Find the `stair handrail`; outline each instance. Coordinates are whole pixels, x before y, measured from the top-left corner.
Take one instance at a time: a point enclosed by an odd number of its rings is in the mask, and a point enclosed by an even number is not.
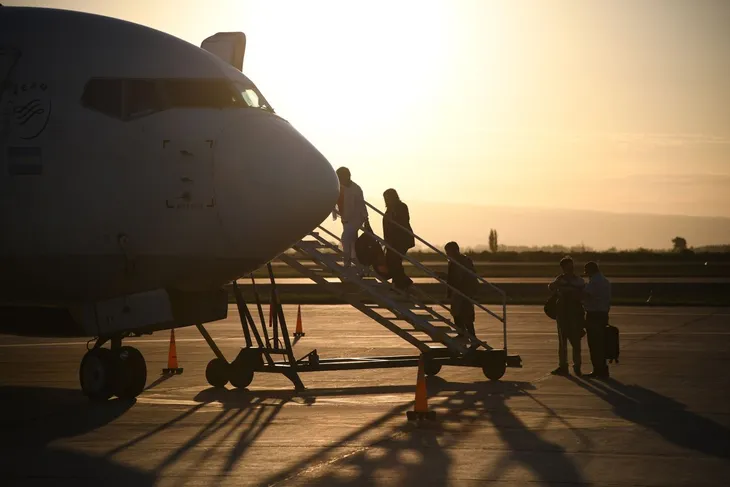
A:
[[[456,325],[451,322],[447,318],[440,315],[434,311],[428,309],[424,304],[424,310],[427,311],[434,317],[438,317],[440,322],[447,324],[451,328],[460,335],[465,335]],[[486,343],[476,337],[474,337],[476,341],[474,347],[481,345],[488,350],[492,348]],[[402,313],[410,315],[413,318],[417,318],[417,314],[416,316],[411,309],[406,311],[401,310]],[[368,285],[362,284],[363,289],[368,289],[372,293],[372,288]],[[389,297],[380,295],[380,298],[389,301],[393,299]],[[381,276],[377,276],[377,279],[387,284],[387,280],[383,279]],[[393,302],[387,306],[392,310],[397,308],[397,306],[393,306]],[[330,233],[327,229],[320,228],[326,232]],[[413,303],[421,304],[414,300]],[[429,322],[428,326],[433,326]],[[336,239],[338,238],[333,235]]]
[[[397,250],[393,248],[377,235],[361,227],[363,232],[368,234],[380,243],[393,251],[404,259],[407,260],[430,275],[450,289],[463,297],[473,304],[481,309],[491,316],[498,320],[503,324],[504,338],[504,349],[507,350],[506,339],[506,305],[503,301],[503,318],[485,307],[480,303],[440,278],[439,276],[419,262],[411,257],[402,254]],[[327,234],[338,242],[342,242],[340,237],[324,227],[320,225],[317,228]],[[450,312],[449,308],[439,301],[425,293],[423,293],[439,305]],[[492,348],[475,336],[478,345],[481,345],[488,349]],[[380,276],[376,271],[375,278],[386,284],[388,280]],[[460,334],[464,333],[454,325],[453,328]],[[430,313],[440,317],[435,311],[428,311]],[[449,319],[441,318],[442,321],[449,323]]]
[[[433,251],[439,255],[446,258],[448,262],[456,264],[460,268],[476,278],[482,283],[487,285],[500,294],[504,298],[506,298],[506,292],[480,276],[475,272],[469,269],[459,262],[451,258],[444,252],[443,252],[416,234],[406,227],[391,219],[388,221],[396,225]],[[376,207],[365,200],[366,205],[384,218],[387,216]]]
[[[402,253],[398,250],[394,248],[378,235],[363,229],[363,232],[368,234],[374,238],[378,243],[384,246],[423,271],[436,280],[444,285],[453,292],[455,292],[499,321],[503,321],[502,317],[498,315],[484,306],[479,302],[453,286],[439,276],[436,272],[431,270],[414,258]]]
[[[417,260],[401,252],[394,248],[383,239],[376,234],[361,227],[361,231],[371,236],[380,244],[391,250],[404,259],[410,262],[414,265],[419,268],[427,274],[446,286],[453,291],[457,293],[487,313],[500,321],[504,321],[501,317],[458,289],[454,287],[444,280],[436,273],[426,267]],[[319,228],[341,241],[336,235],[320,226]]]
[[[421,294],[430,300],[437,304],[443,308],[448,312],[451,312],[450,308],[444,303],[440,300],[434,297],[423,291],[421,291]],[[329,230],[321,226],[317,227],[323,231],[327,234],[335,239],[336,241],[341,242],[340,236],[339,237]],[[386,278],[382,277],[379,273],[375,272],[374,277],[380,282],[384,284],[390,284]],[[429,310],[429,314],[430,313],[438,317],[443,320],[448,320],[447,318],[443,317],[439,314],[433,310]],[[330,243],[329,245],[335,247],[337,246]],[[456,331],[462,332],[457,327]],[[376,235],[372,235],[376,238],[380,238]],[[423,307],[427,307],[425,303]],[[425,271],[429,272],[428,269]]]
[[[451,286],[436,274],[427,269],[418,262],[402,254],[387,244],[384,240],[370,232],[368,232],[380,242],[423,270],[435,277],[438,281],[443,283],[453,290],[490,315],[502,322],[503,328],[503,341],[505,353],[507,350],[507,314],[506,305],[507,297],[506,292],[483,278],[446,254],[422,238],[406,227],[391,219],[388,220],[396,225],[432,250],[441,256],[446,258],[449,263],[453,263],[466,272],[474,277],[480,282],[487,285],[501,295],[502,299],[502,317],[483,306],[478,302]],[[381,210],[364,200],[365,205],[380,215],[384,218],[387,216]]]

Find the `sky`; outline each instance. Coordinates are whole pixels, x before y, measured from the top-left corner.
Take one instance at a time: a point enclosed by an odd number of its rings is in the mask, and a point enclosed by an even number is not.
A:
[[[589,210],[615,212],[730,217],[730,2],[724,0],[504,1],[476,0],[411,1],[271,0],[174,0],[50,0],[1,3],[54,7],[98,13],[141,23],[197,44],[218,31],[244,31],[248,40],[244,71],[258,86],[280,115],[288,119],[337,167],[347,165],[369,199],[382,205],[381,193],[390,186],[396,188],[404,201],[443,202],[471,205]]]

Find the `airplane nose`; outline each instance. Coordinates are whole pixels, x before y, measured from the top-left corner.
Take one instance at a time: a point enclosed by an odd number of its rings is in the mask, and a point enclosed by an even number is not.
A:
[[[258,260],[258,265],[264,264],[290,247],[324,220],[332,210],[339,195],[339,182],[333,168],[322,154],[285,120],[269,113],[250,111],[241,121],[223,131],[215,146],[215,163],[216,207],[233,253],[242,258]]]

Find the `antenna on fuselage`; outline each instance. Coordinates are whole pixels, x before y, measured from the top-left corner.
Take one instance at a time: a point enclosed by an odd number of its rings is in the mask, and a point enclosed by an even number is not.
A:
[[[246,37],[244,33],[240,32],[220,32],[207,38],[201,43],[201,48],[215,55],[240,71],[242,71],[243,62],[246,46]]]

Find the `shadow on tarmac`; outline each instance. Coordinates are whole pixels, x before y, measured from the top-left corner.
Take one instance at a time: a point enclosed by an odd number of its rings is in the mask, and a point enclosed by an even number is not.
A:
[[[285,390],[265,391],[257,391],[209,388],[200,392],[194,399],[201,402],[171,420],[142,435],[130,440],[107,453],[107,457],[113,456],[171,428],[208,404],[217,403],[222,407],[194,436],[181,445],[173,449],[155,468],[155,474],[159,476],[166,469],[174,465],[188,452],[206,442],[205,453],[185,470],[175,472],[182,486],[185,482],[185,478],[212,457],[220,458],[222,451],[226,450],[224,463],[220,475],[225,476],[243,459],[248,449],[273,421],[287,403],[292,402],[307,406],[315,404],[317,397],[334,396],[413,392],[413,386],[383,386],[379,387],[335,388],[311,389],[301,392]],[[211,442],[214,435],[220,435],[215,437],[215,441]]]
[[[110,485],[152,486],[173,465],[177,484],[182,485],[202,466],[224,454],[218,478],[223,479],[244,461],[251,446],[276,419],[286,403],[295,402],[306,407],[315,406],[318,398],[330,396],[362,396],[365,404],[368,394],[413,393],[413,386],[368,387],[311,389],[303,392],[205,389],[194,398],[198,403],[175,418],[113,449],[102,457],[47,446],[54,440],[83,434],[103,427],[123,414],[135,403],[116,401],[92,405],[76,390],[11,387],[0,387],[2,442],[4,453],[0,458],[0,468],[11,485],[25,485],[29,479],[62,479]],[[397,406],[305,458],[263,480],[260,485],[275,485],[288,482],[317,486],[374,486],[387,479],[399,485],[448,485],[455,476],[465,477],[454,469],[466,463],[462,454],[458,466],[453,453],[460,443],[472,442],[471,434],[488,426],[502,442],[490,451],[489,464],[480,465],[479,449],[468,443],[465,448],[474,451],[473,460],[465,460],[480,480],[507,481],[515,469],[528,471],[540,483],[582,484],[587,480],[563,447],[540,436],[550,422],[559,421],[589,450],[592,442],[529,392],[536,387],[526,382],[449,383],[438,377],[428,377],[427,384],[437,422],[419,427],[406,421],[405,412],[413,408],[413,400]],[[619,417],[656,432],[674,444],[723,459],[730,458],[730,433],[723,426],[686,410],[682,404],[640,386],[622,384],[616,381],[588,381],[570,377],[570,381],[608,401]],[[167,430],[212,402],[220,407],[192,437],[171,449],[151,473],[116,464],[111,457]],[[529,398],[546,413],[540,424],[527,424],[509,407],[509,399],[517,397]],[[194,449],[203,453],[181,471],[181,459]]]
[[[495,469],[480,478],[499,479],[511,468],[521,465],[532,471],[541,482],[582,483],[584,479],[563,448],[542,439],[513,414],[506,401],[515,396],[528,396],[534,385],[524,382],[487,382],[475,384],[449,383],[437,377],[429,377],[428,382],[429,395],[445,399],[433,407],[438,419],[435,423],[421,427],[406,422],[405,412],[413,407],[413,402],[392,408],[389,412],[291,467],[264,480],[261,485],[274,485],[291,481],[314,486],[366,486],[375,485],[384,478],[392,479],[396,485],[449,485],[454,462],[448,450],[488,421],[494,426],[505,445],[504,452]],[[363,439],[372,437],[372,431],[383,431],[363,443]],[[473,463],[480,462],[477,454]]]
[[[596,395],[611,405],[616,416],[659,434],[667,441],[678,446],[722,459],[730,459],[730,430],[711,420],[687,410],[685,405],[675,400],[640,386],[624,384],[614,379],[600,380],[586,380],[570,376],[569,379],[580,387]]]
[[[79,390],[53,388],[0,386],[0,452],[0,469],[3,486],[25,486],[33,482],[40,482],[50,485],[73,485],[136,486],[143,487],[154,486],[156,479],[153,474],[125,466],[106,458],[48,445],[55,440],[79,436],[103,427],[121,416],[133,405],[134,401],[111,400],[103,403],[90,403]]]
[[[563,448],[540,437],[542,427],[528,428],[512,411],[506,401],[515,396],[531,397],[529,391],[535,389],[532,384],[524,382],[449,383],[437,377],[429,377],[427,381],[430,396],[439,396],[434,406],[439,421],[421,428],[406,421],[406,411],[413,409],[413,400],[399,405],[311,455],[263,480],[259,485],[274,485],[291,482],[319,486],[342,485],[376,485],[380,477],[397,478],[397,485],[449,485],[454,462],[449,451],[487,422],[495,428],[504,446],[495,451],[503,452],[495,466],[479,477],[498,480],[518,465],[527,468],[542,482],[582,483],[584,479]],[[306,406],[316,405],[317,397],[398,393],[414,393],[414,386],[370,387],[312,389],[297,393],[293,391],[259,391],[217,389],[211,388],[200,392],[194,399],[201,402],[168,422],[112,450],[108,455],[114,455],[172,427],[207,404],[217,403],[221,408],[194,436],[172,450],[155,469],[155,475],[162,477],[165,469],[177,464],[186,453],[205,444],[202,456],[182,471],[175,470],[179,485],[184,485],[187,477],[210,460],[224,455],[225,461],[218,475],[223,478],[241,462],[252,444],[276,418],[285,404],[293,402]],[[581,432],[575,430],[550,409],[533,397],[534,401],[549,414],[544,423],[560,420],[579,437]],[[477,455],[469,468],[479,471]]]

